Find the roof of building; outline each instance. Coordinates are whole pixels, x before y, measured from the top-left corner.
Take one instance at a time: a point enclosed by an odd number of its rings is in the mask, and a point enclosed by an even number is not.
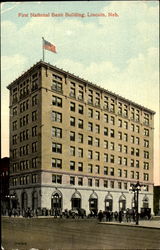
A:
[[[75,75],[74,74],[64,70],[65,69],[58,68],[58,67],[54,65],[54,66],[49,63],[44,62],[44,61],[41,60],[35,64],[20,76],[12,82],[7,86],[8,89],[12,89],[10,88],[19,81],[20,81],[28,74],[32,71],[34,71],[36,67],[44,66],[48,68],[50,68],[59,72],[60,73],[65,74],[65,75],[70,77],[73,79],[78,80],[83,83],[88,85],[91,87],[106,93],[124,102],[129,103],[134,106],[136,106],[136,107],[146,111],[150,113],[155,114],[155,111],[152,110],[141,105],[130,100],[119,95],[104,88],[92,83],[91,82],[80,77]]]

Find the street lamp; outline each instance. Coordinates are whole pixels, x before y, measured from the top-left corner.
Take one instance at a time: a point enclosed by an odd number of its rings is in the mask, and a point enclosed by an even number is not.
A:
[[[141,188],[142,186],[139,182],[138,180],[136,184],[131,184],[130,189],[130,191],[134,192],[134,199],[136,214],[136,225],[140,224],[139,223],[138,209],[139,201],[139,191],[141,191]]]

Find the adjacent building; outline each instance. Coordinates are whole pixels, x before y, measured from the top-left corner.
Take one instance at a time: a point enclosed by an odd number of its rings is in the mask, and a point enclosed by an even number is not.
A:
[[[10,159],[7,157],[5,157],[0,159],[0,184],[1,200],[1,214],[4,215],[6,214],[7,210],[8,210],[10,205],[9,192],[9,163]]]
[[[33,209],[40,208],[54,209],[59,208],[60,210],[83,207],[87,212],[108,209],[114,211],[122,209],[134,207],[134,194],[129,191],[130,185],[138,181],[146,188],[141,190],[140,194],[139,210],[142,206],[151,208],[153,213],[153,144],[154,116],[155,112],[87,81],[61,69],[44,62],[40,61],[20,76],[8,86],[10,93],[10,194],[14,194],[17,200],[17,204],[23,209],[29,207]]]

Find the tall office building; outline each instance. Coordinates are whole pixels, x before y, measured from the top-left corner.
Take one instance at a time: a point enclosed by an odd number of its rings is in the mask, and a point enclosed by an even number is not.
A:
[[[155,112],[76,76],[70,73],[44,62],[40,61],[28,70],[8,86],[10,93],[10,194],[15,195],[15,199],[14,206],[19,206],[23,209],[29,207],[33,209],[40,208],[53,209],[59,207],[61,210],[81,207],[85,209],[88,214],[91,210],[108,209],[114,211],[121,209],[130,208],[134,207],[134,194],[129,191],[130,185],[138,181],[146,187],[140,191],[139,202],[139,209],[142,207],[149,207],[153,210],[153,142],[154,116]]]

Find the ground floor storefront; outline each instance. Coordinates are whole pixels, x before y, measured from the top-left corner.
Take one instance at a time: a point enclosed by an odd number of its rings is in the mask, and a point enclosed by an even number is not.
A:
[[[10,202],[10,209],[16,209],[25,210],[29,208],[34,211],[37,209],[45,209],[51,212],[56,210],[61,211],[69,210],[74,209],[84,209],[86,212],[86,214],[90,214],[91,212],[96,213],[100,210],[104,211],[108,210],[113,212],[123,210],[135,208],[136,199],[135,194],[129,191],[109,190],[104,189],[100,189],[102,190],[67,187],[56,187],[42,186],[37,188],[19,189],[10,191],[12,193],[12,197],[14,197]],[[150,208],[153,214],[153,194],[148,192],[140,192],[138,204],[139,204],[139,213],[142,208]]]

